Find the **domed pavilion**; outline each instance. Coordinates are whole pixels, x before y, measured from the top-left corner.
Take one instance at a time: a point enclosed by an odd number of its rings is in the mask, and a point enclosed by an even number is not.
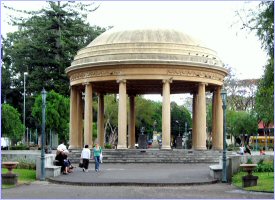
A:
[[[154,29],[136,29],[128,30],[110,29],[99,36],[86,47],[78,51],[70,67],[66,68],[66,72],[70,80],[70,149],[82,149],[83,143],[92,146],[92,126],[93,122],[92,107],[93,102],[92,93],[96,92],[98,95],[98,139],[100,145],[104,146],[104,95],[109,94],[119,94],[118,125],[118,140],[117,149],[135,148],[135,96],[147,94],[162,94],[162,149],[171,149],[170,143],[171,137],[170,123],[171,119],[170,108],[170,94],[189,93],[193,95],[193,105],[192,114],[193,118],[192,137],[192,149],[197,150],[206,150],[206,98],[205,94],[207,91],[213,93],[213,115],[212,148],[218,150],[223,148],[223,126],[221,90],[225,77],[228,73],[215,51],[206,47],[190,36],[180,31],[172,29],[164,29],[156,28]],[[127,118],[127,103],[128,99],[130,104],[128,119]],[[85,98],[82,102],[82,93],[85,93]]]

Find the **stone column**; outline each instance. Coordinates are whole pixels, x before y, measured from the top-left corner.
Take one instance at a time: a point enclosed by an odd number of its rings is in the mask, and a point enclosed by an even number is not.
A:
[[[199,83],[198,90],[198,94],[196,106],[195,110],[196,112],[196,135],[196,143],[195,148],[198,150],[205,150],[206,148],[206,106],[205,87],[205,83]]]
[[[218,87],[217,87],[215,92],[214,93],[214,98],[212,107],[214,108],[213,111],[213,116],[215,116],[213,119],[212,124],[213,122],[213,127],[215,127],[215,128],[212,133],[212,148],[216,150],[222,150],[223,148],[223,114],[222,103],[221,90],[221,86],[220,86]]]
[[[216,141],[215,137],[217,136],[215,136],[216,130],[216,91],[213,91],[212,102],[212,148],[213,150],[215,145],[216,147]]]
[[[77,119],[77,125],[78,123],[77,132],[77,137],[78,141],[77,144],[77,148],[78,148],[82,149],[84,145],[83,144],[83,109],[82,92],[80,91],[78,92],[77,93],[77,113],[76,111]]]
[[[170,86],[171,80],[163,80],[163,93],[162,112],[162,149],[171,149],[170,138],[171,134],[170,129],[171,129],[170,124],[171,119],[170,102]]]
[[[84,145],[88,144],[91,149],[92,147],[92,141],[93,123],[93,111],[92,106],[93,102],[92,97],[92,85],[91,83],[87,83],[86,85],[85,83],[85,102],[84,119]]]
[[[97,124],[98,130],[97,128],[98,132],[97,133],[99,145],[102,147],[104,147],[104,138],[105,140],[104,133],[104,95],[100,93],[99,95],[98,93],[98,111]]]
[[[78,142],[77,135],[77,122],[75,112],[76,114],[77,108],[77,88],[75,86],[71,86],[70,93],[70,122],[69,127],[70,125],[69,145],[69,149],[76,149],[77,147],[77,140]]]
[[[119,99],[118,118],[118,142],[117,149],[126,149],[127,147],[126,143],[127,125],[127,104],[126,85],[126,80],[119,80],[117,81],[119,84]]]
[[[135,97],[134,95],[130,95],[130,104],[129,121],[129,136],[128,140],[129,148],[133,149],[134,147],[135,149],[135,118],[136,120],[135,115]]]
[[[194,93],[193,95],[193,99],[192,112],[193,110],[192,117],[192,149],[195,149],[196,141],[196,107],[197,97],[197,93]]]

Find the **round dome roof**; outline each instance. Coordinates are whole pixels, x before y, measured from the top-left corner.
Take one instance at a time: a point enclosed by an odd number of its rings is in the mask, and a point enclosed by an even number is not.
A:
[[[216,52],[203,46],[201,42],[182,32],[174,29],[162,29],[158,28],[152,29],[144,29],[122,30],[113,28],[103,33],[94,40],[86,47],[78,51],[70,67],[66,68],[67,73],[73,70],[83,68],[101,66],[131,64],[154,64],[177,65],[194,66],[212,68],[223,68],[223,64],[218,57]]]
[[[122,30],[116,29],[114,28],[104,33],[91,42],[88,46],[89,47],[107,44],[122,43],[166,43],[179,44],[194,45],[196,46],[200,44],[200,43],[190,36],[176,30],[172,29],[159,29],[155,28],[151,29],[136,29]]]

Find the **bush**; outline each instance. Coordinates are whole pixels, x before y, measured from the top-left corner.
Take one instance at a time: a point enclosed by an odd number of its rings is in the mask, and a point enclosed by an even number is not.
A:
[[[105,149],[111,149],[112,147],[112,145],[110,144],[105,144]]]
[[[28,149],[30,148],[25,145],[21,144],[16,146],[12,146],[11,145],[10,150],[30,150]]]
[[[206,145],[207,149],[212,149],[212,141],[208,140],[206,140]]]
[[[35,170],[36,168],[36,166],[35,161],[28,160],[28,159],[17,158],[12,160],[13,161],[19,162],[19,163],[16,167],[16,169],[28,169]],[[3,157],[2,160],[2,162],[7,161],[9,160],[5,157]]]
[[[186,142],[187,149],[191,149],[192,147],[192,140],[190,139],[189,138]]]
[[[234,145],[233,144],[229,144],[227,148],[228,151],[233,151],[234,149]]]
[[[253,164],[252,158],[248,158],[246,164]]]
[[[274,172],[274,160],[272,161],[264,161],[263,159],[259,161],[258,164],[257,169],[256,167],[255,172]]]
[[[28,169],[35,170],[36,169],[36,165],[32,163],[22,162],[23,161],[19,162],[19,163],[16,168],[19,169]]]

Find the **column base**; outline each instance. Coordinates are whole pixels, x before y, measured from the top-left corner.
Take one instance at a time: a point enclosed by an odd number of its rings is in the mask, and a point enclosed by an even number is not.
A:
[[[170,150],[171,148],[171,146],[164,146],[162,145],[161,149]]]
[[[223,150],[223,147],[212,147],[213,150]]]
[[[117,149],[127,149],[127,147],[123,145],[117,145]]]
[[[76,146],[70,145],[68,148],[69,150],[80,149],[80,148]]]
[[[207,148],[205,147],[195,147],[194,150],[207,150]]]

